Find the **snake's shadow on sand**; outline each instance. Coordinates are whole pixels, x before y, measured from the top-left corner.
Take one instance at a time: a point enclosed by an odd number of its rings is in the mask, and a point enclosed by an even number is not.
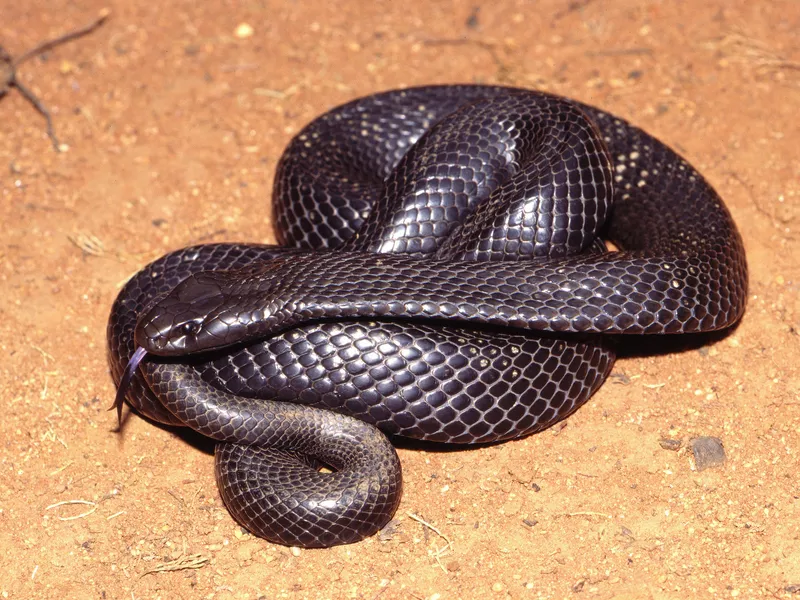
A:
[[[733,326],[719,331],[689,334],[671,335],[614,336],[614,342],[618,360],[695,352],[700,352],[732,335],[740,325],[741,319]],[[392,444],[398,449],[417,450],[441,453],[476,451],[483,448],[506,443],[511,440],[471,444],[451,444],[426,441],[397,436],[390,436]],[[139,417],[159,428],[172,433],[189,445],[210,456],[214,455],[216,441],[194,431],[187,427],[178,427],[160,423],[137,413]],[[129,410],[116,431],[120,434],[124,429],[125,424],[133,412]],[[550,425],[547,430],[560,421]]]

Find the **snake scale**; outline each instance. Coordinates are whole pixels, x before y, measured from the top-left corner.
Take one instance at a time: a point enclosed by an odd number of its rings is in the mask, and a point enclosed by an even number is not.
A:
[[[338,106],[310,123],[291,142],[276,168],[273,207],[278,245],[208,244],[176,250],[148,265],[124,286],[112,309],[108,327],[109,356],[119,411],[125,399],[137,412],[162,423],[187,426],[217,441],[214,464],[221,497],[237,521],[258,536],[287,545],[322,547],[358,541],[384,527],[397,508],[402,488],[401,465],[386,435],[452,443],[492,442],[531,434],[569,415],[603,383],[615,359],[613,339],[620,334],[676,334],[713,331],[731,326],[743,315],[748,272],[741,238],[721,198],[693,167],[658,140],[623,120],[591,106],[542,92],[476,85],[443,85],[382,92]]]

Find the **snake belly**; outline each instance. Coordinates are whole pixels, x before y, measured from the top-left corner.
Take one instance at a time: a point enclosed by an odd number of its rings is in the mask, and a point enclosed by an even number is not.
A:
[[[190,427],[218,441],[215,457],[217,482],[224,502],[238,522],[261,537],[291,546],[322,547],[358,541],[384,527],[397,508],[402,488],[401,465],[385,434],[448,443],[477,443],[504,440],[536,432],[571,414],[604,382],[614,361],[614,334],[680,334],[727,328],[740,318],[746,301],[747,271],[742,241],[719,195],[689,163],[649,134],[597,108],[540,92],[501,87],[451,85],[389,91],[349,102],[314,120],[293,139],[281,159],[275,176],[273,206],[278,245],[208,244],[177,250],[148,265],[122,289],[112,309],[108,330],[111,371],[118,386],[138,346],[148,355],[121,391],[135,410],[159,422]],[[608,253],[601,239],[611,240],[620,250]]]

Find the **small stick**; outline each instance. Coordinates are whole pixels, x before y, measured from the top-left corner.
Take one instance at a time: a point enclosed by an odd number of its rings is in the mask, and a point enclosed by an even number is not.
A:
[[[72,31],[51,40],[43,42],[13,61],[14,67],[18,66],[32,57],[72,40],[87,35],[95,30],[103,24],[110,14],[109,9],[102,9],[97,17],[94,21],[83,27]]]
[[[97,19],[85,26],[48,41],[39,44],[15,59],[0,45],[0,99],[14,86],[20,93],[46,120],[47,134],[57,152],[61,152],[61,146],[55,134],[51,116],[49,111],[30,89],[20,82],[17,76],[16,70],[19,65],[33,57],[64,43],[86,35],[92,32],[103,24],[111,13],[108,9],[102,9]]]

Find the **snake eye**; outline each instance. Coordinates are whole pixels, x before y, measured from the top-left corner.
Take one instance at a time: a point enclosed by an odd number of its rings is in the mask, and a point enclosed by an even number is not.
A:
[[[190,336],[194,336],[200,331],[201,327],[200,323],[196,321],[191,321],[184,323],[181,327],[181,332],[185,335]]]

